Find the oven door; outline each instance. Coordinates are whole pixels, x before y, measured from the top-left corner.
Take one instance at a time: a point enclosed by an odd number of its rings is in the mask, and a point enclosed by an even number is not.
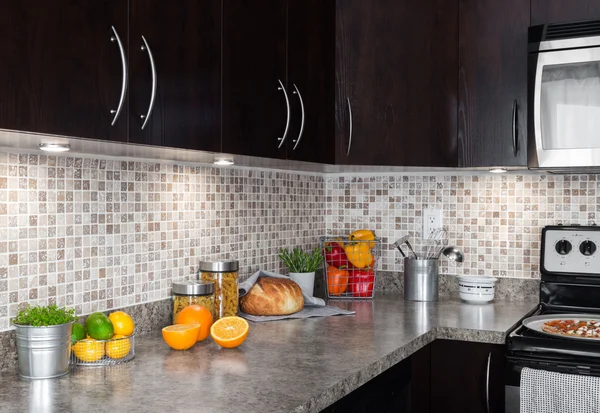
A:
[[[529,166],[533,168],[565,168],[569,167],[600,168],[600,46],[554,51],[542,51],[530,55],[530,92],[529,102],[534,106],[530,113],[529,125],[530,135]]]

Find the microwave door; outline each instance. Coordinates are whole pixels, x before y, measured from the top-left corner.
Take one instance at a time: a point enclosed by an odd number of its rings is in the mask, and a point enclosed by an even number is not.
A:
[[[600,47],[542,52],[538,54],[535,74],[533,104],[534,138],[538,164],[529,166],[544,168],[579,167],[600,167]]]

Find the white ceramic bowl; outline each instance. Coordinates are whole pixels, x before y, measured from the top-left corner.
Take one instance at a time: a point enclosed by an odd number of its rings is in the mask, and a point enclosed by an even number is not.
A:
[[[459,288],[459,295],[462,300],[468,303],[478,304],[491,302],[494,298],[495,292],[495,284],[497,279],[493,277],[471,276],[458,276]]]

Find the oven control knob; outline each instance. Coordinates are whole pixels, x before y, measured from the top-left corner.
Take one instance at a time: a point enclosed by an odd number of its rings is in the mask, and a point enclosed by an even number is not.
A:
[[[586,256],[590,256],[594,254],[596,252],[597,248],[596,244],[593,241],[587,240],[581,243],[579,248],[581,253]]]
[[[557,242],[555,248],[558,254],[562,255],[566,255],[569,254],[572,249],[572,245],[568,240],[564,240],[564,239]]]

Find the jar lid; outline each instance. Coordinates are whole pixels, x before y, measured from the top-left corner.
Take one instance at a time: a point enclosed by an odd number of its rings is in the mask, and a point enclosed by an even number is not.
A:
[[[213,294],[214,290],[214,283],[210,282],[194,280],[189,280],[176,283],[173,283],[172,290],[174,294],[183,295],[208,295]]]
[[[199,261],[199,268],[200,272],[237,272],[239,269],[239,261],[225,261],[215,262]]]

